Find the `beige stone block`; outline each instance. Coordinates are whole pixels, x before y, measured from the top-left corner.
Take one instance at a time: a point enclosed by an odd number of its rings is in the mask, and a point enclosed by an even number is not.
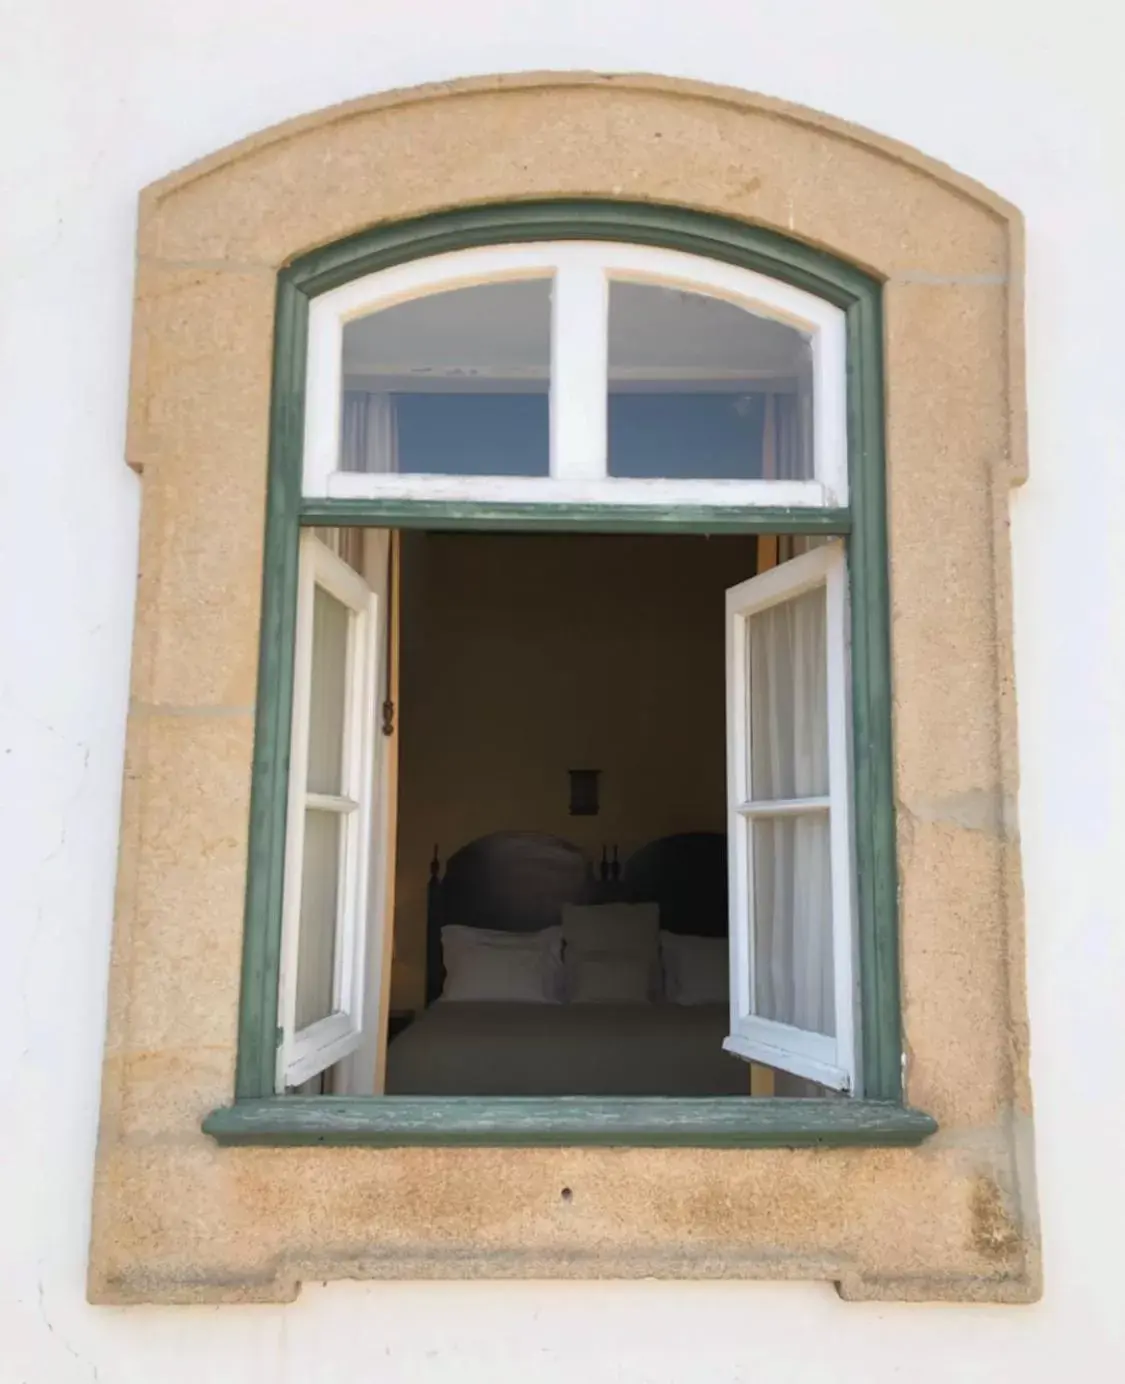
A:
[[[986,1126],[998,1120],[1011,1097],[1007,957],[1008,945],[1004,891],[1005,854],[1012,848],[992,832],[916,818],[899,806],[900,918],[903,991],[903,1022],[908,1060],[908,1099],[933,1114],[943,1127]]]
[[[998,478],[1006,476],[1007,419],[1004,292],[996,286],[893,284],[886,289],[888,490],[897,783],[902,798],[998,797],[1000,790],[997,706],[998,632],[993,593],[994,494]]]
[[[130,1050],[115,1060],[119,1070],[113,1074],[120,1084],[124,1095],[117,1115],[117,1136],[124,1140],[167,1138],[206,1140],[200,1127],[205,1116],[217,1107],[229,1103],[234,1086],[236,1048],[233,1042],[225,1046]]]
[[[129,896],[119,900],[119,908],[130,915],[130,998],[124,1052],[159,1051],[170,1048],[230,1049],[235,1041],[243,923],[253,725],[251,717],[198,714],[174,716],[144,715],[145,754],[138,835],[138,861]]]
[[[979,486],[982,512],[987,512],[988,479],[1003,473],[1009,448],[1008,292],[1003,284],[889,282],[884,289],[887,394],[886,423],[889,498],[896,523],[921,529],[935,520],[958,520],[957,505]]]
[[[279,266],[289,256],[388,220],[418,216],[457,205],[537,198],[592,196],[681,204],[747,219],[825,247],[882,273],[1005,274],[1007,228],[998,212],[967,193],[951,194],[944,171],[895,145],[810,112],[735,91],[640,78],[547,74],[428,88],[361,101],[264,134],[152,189],[142,230],[143,252],[170,259]]]
[[[139,580],[132,695],[141,702],[175,706],[210,705],[247,707],[253,703],[256,681],[268,434],[270,353],[274,286],[271,278],[141,264],[139,287],[142,336],[135,349],[145,362],[134,372],[145,380],[146,400],[132,429],[133,460],[144,459]]]
[[[212,481],[220,487],[215,500],[228,499],[221,487],[232,457],[253,455],[258,469],[264,469],[268,431],[269,386],[276,279],[270,270],[220,265],[168,265],[141,256],[137,269],[128,453],[131,463],[142,470],[156,457],[164,464],[208,465]]]
[[[959,1296],[975,1279],[1002,1282],[1013,1297],[1026,1290],[1026,1269],[1003,1172],[996,1172],[989,1149],[785,1151],[649,1150],[229,1150],[216,1154],[202,1146],[132,1143],[116,1148],[96,1231],[92,1291],[98,1300],[268,1300],[293,1296],[301,1279],[356,1277],[677,1277],[810,1277],[842,1282],[857,1296],[871,1279],[899,1290],[925,1274],[930,1296]],[[423,1207],[428,1225],[424,1248],[412,1230]],[[99,1236],[111,1213],[118,1235],[105,1245]],[[170,1184],[183,1191],[173,1199],[159,1193]]]
[[[198,474],[173,487],[157,474],[144,478],[132,693],[136,702],[152,708],[250,711],[255,704],[259,650],[265,491],[257,476],[244,486],[244,502],[216,507],[209,502],[206,478]]]

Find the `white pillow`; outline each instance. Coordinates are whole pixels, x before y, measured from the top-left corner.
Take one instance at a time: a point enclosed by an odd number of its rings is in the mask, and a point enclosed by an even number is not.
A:
[[[532,933],[509,932],[450,925],[442,928],[442,947],[446,975],[441,997],[445,1001],[559,1003],[561,996],[561,928],[556,926]]]
[[[645,1003],[660,994],[659,933],[659,909],[655,903],[637,904],[617,903],[600,905],[563,905],[562,918],[566,995],[571,1003]]]
[[[729,947],[727,939],[675,934],[663,930],[660,935],[665,997],[672,1003],[680,1005],[697,1005],[729,1002]]]

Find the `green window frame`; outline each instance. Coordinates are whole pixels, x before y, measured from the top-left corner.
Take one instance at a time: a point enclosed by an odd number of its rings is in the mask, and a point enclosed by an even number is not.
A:
[[[883,424],[882,291],[879,280],[824,252],[748,224],[678,208],[589,200],[481,206],[375,228],[295,259],[278,277],[275,329],[258,684],[235,1099],[205,1118],[203,1129],[223,1144],[743,1146],[916,1145],[937,1128],[931,1116],[903,1104],[892,744],[888,569]],[[309,525],[583,532],[796,533],[843,536],[849,549],[859,1014],[864,1098],[529,1098],[276,1096],[274,1092],[280,944],[299,535]],[[411,260],[476,246],[567,239],[622,241],[674,249],[758,271],[817,295],[842,309],[846,317],[849,507],[842,509],[676,506],[650,507],[301,498],[308,310],[312,298],[362,276]]]

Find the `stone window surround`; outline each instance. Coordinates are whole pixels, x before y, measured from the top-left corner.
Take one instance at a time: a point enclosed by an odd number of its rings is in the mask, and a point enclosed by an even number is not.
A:
[[[90,1278],[93,1301],[287,1300],[306,1277],[773,1277],[830,1279],[847,1298],[1031,1300],[1039,1286],[1024,996],[1007,506],[1009,488],[1024,478],[1020,217],[982,188],[892,142],[817,114],[735,91],[654,78],[545,74],[456,83],[362,100],[270,130],[147,189],[142,198],[127,459],[144,474],[140,574]],[[258,627],[276,270],[295,256],[373,225],[473,203],[579,196],[648,200],[743,219],[829,250],[884,280],[896,788],[906,1100],[936,1115],[941,1133],[917,1149],[219,1148],[200,1131],[202,1116],[230,1097],[234,1071]]]

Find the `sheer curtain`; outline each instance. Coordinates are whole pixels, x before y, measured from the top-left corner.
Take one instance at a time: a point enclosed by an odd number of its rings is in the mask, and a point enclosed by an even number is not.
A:
[[[398,445],[394,398],[392,394],[360,390],[344,390],[341,425],[340,470],[354,472],[392,473],[398,470]]]
[[[755,1011],[763,1017],[832,1036],[835,1026],[832,940],[829,817],[824,809],[759,817],[747,824],[753,835]],[[828,791],[828,748],[825,590],[821,587],[750,617],[749,646],[751,690],[751,785],[754,800],[782,801],[825,796]]]
[[[792,480],[809,478],[811,471],[804,418],[804,401],[799,394],[774,392],[766,394],[763,420],[762,474],[764,479]]]

